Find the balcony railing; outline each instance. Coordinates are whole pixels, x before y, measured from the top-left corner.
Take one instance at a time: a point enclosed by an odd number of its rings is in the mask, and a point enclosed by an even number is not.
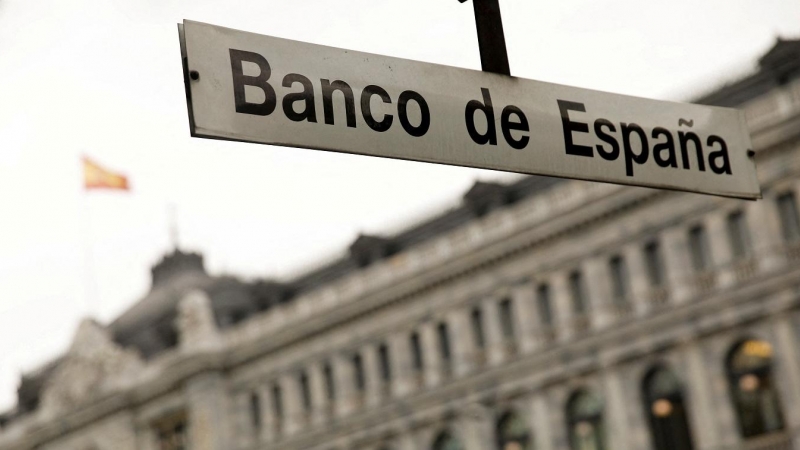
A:
[[[379,391],[381,398],[387,399],[385,398],[390,398],[392,394],[392,385],[391,381],[385,380],[383,380],[380,384],[380,385]]]
[[[653,307],[658,308],[668,305],[669,295],[669,290],[664,286],[657,286],[659,287],[654,287],[650,290],[649,295],[650,302]]]
[[[481,367],[485,365],[487,360],[486,353],[485,349],[477,349],[472,352],[471,358],[474,366],[477,367]]]
[[[774,433],[749,439],[740,447],[744,450],[793,450],[792,441],[791,436],[785,433]]]
[[[556,333],[555,329],[551,326],[543,326],[540,330],[538,334],[539,338],[542,343],[548,343],[554,341],[556,337]]]
[[[440,376],[442,380],[446,380],[450,378],[453,374],[453,370],[452,366],[453,364],[452,360],[443,360],[439,369]]]
[[[786,244],[785,250],[786,258],[790,261],[794,262],[795,261],[800,261],[800,242],[790,243]]]
[[[420,389],[424,386],[425,382],[424,377],[424,371],[422,370],[416,370],[412,375],[412,382],[415,389]]]
[[[708,270],[695,275],[691,280],[691,282],[694,288],[695,292],[700,293],[705,293],[713,290],[716,285],[716,273],[712,271]]]
[[[610,309],[615,321],[629,317],[633,315],[634,308],[632,302],[627,298],[621,298],[615,300],[611,305]]]
[[[502,349],[504,357],[512,357],[517,354],[518,348],[516,341],[513,340],[513,338],[509,337],[502,344]]]
[[[572,326],[574,333],[578,334],[583,333],[589,330],[590,326],[590,319],[589,315],[584,313],[579,315],[575,316],[572,321]]]
[[[757,263],[755,258],[751,257],[734,262],[733,266],[733,270],[737,281],[741,282],[753,277],[756,273],[757,269]]]

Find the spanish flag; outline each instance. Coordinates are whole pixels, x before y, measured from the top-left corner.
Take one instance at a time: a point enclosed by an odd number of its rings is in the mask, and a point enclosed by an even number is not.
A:
[[[128,178],[121,174],[112,172],[102,167],[87,157],[82,157],[84,176],[84,190],[99,189],[108,189],[129,191]]]

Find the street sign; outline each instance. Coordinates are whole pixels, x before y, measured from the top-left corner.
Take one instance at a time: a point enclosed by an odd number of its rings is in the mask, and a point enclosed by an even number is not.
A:
[[[322,46],[256,34],[186,20],[179,28],[192,136],[359,154],[498,170],[696,192],[751,199],[761,198],[744,113],[733,109],[643,99],[482,72]]]

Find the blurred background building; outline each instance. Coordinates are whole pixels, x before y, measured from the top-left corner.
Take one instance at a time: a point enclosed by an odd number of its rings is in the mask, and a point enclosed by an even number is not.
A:
[[[293,279],[249,281],[208,275],[201,255],[176,250],[153,267],[151,292],[109,325],[84,320],[66,354],[21,379],[17,408],[0,415],[0,449],[125,450],[227,450],[231,449],[332,450],[623,450],[800,449],[800,220],[797,201],[800,194],[800,41],[780,41],[758,61],[760,70],[695,100],[700,103],[744,109],[752,135],[764,200],[749,202],[683,193],[528,176],[510,185],[477,182],[464,196],[461,205],[393,236],[359,236],[345,257]]]

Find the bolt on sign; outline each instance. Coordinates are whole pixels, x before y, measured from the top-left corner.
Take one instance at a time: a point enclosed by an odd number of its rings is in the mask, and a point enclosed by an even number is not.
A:
[[[239,31],[187,20],[179,26],[191,136],[313,149],[559,177],[696,192],[751,199],[761,197],[743,111],[733,109],[643,99],[476,71],[328,47]]]

